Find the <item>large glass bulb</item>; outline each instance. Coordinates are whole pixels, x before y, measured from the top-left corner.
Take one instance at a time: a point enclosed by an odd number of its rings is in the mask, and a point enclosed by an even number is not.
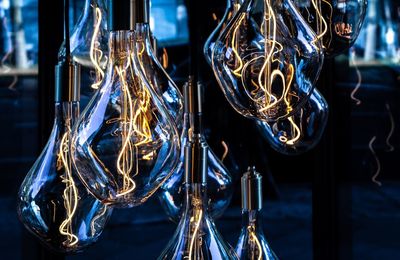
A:
[[[314,29],[317,34],[315,41],[321,41],[327,57],[333,57],[346,51],[354,44],[361,30],[366,13],[367,5],[368,0],[294,0],[306,20]]]
[[[242,190],[242,215],[243,221],[241,233],[235,249],[237,254],[241,260],[255,259],[262,260],[277,260],[278,258],[270,248],[263,231],[262,218],[262,176],[253,168],[243,175],[241,180]]]
[[[107,10],[105,0],[86,0],[83,11],[76,24],[73,30],[70,38],[71,46],[71,51],[75,61],[86,67],[91,67],[103,71],[107,61],[108,41],[107,18]]]
[[[229,205],[233,194],[233,181],[229,172],[209,147],[207,155],[208,167],[207,165],[208,183],[207,189],[208,203],[208,211],[210,216],[215,219],[221,216]],[[184,179],[184,148],[186,145],[188,140],[189,120],[189,115],[185,113],[184,125],[181,140],[181,147],[180,162],[172,175],[162,186],[159,193],[160,202],[168,216],[175,222],[179,222],[181,216],[184,209],[185,188]]]
[[[292,114],[304,104],[311,93],[322,67],[323,57],[322,49],[318,42],[313,42],[316,36],[298,12],[291,0],[246,0],[238,12],[219,38],[214,48],[212,64],[217,79],[226,97],[235,110],[247,117],[254,118],[264,121],[273,121],[287,117]]]
[[[176,85],[163,68],[154,54],[151,43],[149,23],[137,23],[135,31],[136,47],[138,51],[138,58],[140,66],[146,78],[150,85],[154,90],[162,99],[166,108],[174,120],[179,130],[182,128],[183,116],[183,97]]]
[[[242,0],[227,0],[227,5],[225,13],[218,25],[208,38],[204,46],[203,52],[208,63],[211,65],[212,63],[211,58],[212,60],[212,53],[215,46],[215,43],[222,32],[240,8]]]
[[[218,232],[212,219],[209,215],[207,209],[208,205],[206,191],[206,184],[186,182],[185,187],[185,207],[184,212],[173,237],[158,259],[160,260],[181,259],[221,259],[228,260],[237,258],[232,248],[226,243],[224,241]]]
[[[281,153],[289,155],[296,155],[307,152],[316,146],[319,142],[325,129],[328,119],[329,112],[328,105],[321,93],[315,88],[308,102],[294,114],[286,119],[276,121],[269,123],[257,121],[258,128],[261,134],[269,143],[273,149]]]
[[[18,196],[18,214],[21,221],[29,231],[41,240],[45,245],[54,250],[65,253],[80,251],[97,241],[105,225],[111,214],[112,210],[91,195],[77,177],[76,172],[72,167],[72,160],[70,150],[71,128],[79,114],[79,102],[57,102],[55,107],[56,113],[53,129],[47,144],[39,157],[23,181]]]
[[[78,121],[75,129],[72,149],[75,165],[80,177],[91,193],[104,203],[120,207],[129,207],[141,204],[151,196],[173,172],[179,160],[179,136],[174,122],[167,110],[142,73],[137,56],[135,36],[133,32],[123,31],[115,31],[110,33],[110,57],[105,78]]]

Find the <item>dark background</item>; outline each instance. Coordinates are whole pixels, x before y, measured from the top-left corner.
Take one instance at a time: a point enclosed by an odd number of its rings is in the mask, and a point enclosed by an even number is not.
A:
[[[400,259],[400,176],[398,171],[400,110],[398,103],[399,97],[400,66],[394,62],[380,62],[386,58],[381,53],[372,61],[358,66],[362,79],[362,85],[356,96],[363,102],[358,107],[350,96],[358,80],[356,69],[351,63],[347,54],[325,63],[318,87],[328,101],[330,108],[329,122],[321,143],[309,153],[295,157],[281,155],[273,151],[257,131],[253,121],[241,117],[229,106],[214,78],[213,72],[202,58],[200,68],[205,90],[205,120],[208,142],[218,157],[224,152],[220,141],[225,141],[230,149],[226,164],[236,182],[236,190],[232,204],[223,217],[217,221],[217,227],[227,241],[234,245],[239,235],[241,223],[238,180],[251,162],[263,174],[265,187],[264,227],[267,238],[272,248],[281,259]],[[32,64],[29,71],[22,69],[0,75],[0,259],[60,259],[64,257],[47,252],[21,225],[16,217],[15,198],[20,184],[42,148],[50,133],[53,117],[53,68],[62,39],[62,1],[42,0],[38,1],[25,1],[23,11],[30,57]],[[127,210],[116,210],[100,242],[81,254],[65,257],[71,259],[155,259],[166,245],[176,228],[175,224],[168,221],[156,197],[141,207]],[[161,39],[160,47],[167,50],[170,62],[168,70],[179,87],[186,81],[188,65],[188,50],[184,34],[174,39]],[[204,42],[217,24],[212,15],[222,17],[226,1],[203,0],[202,23],[201,38]],[[370,179],[377,171],[377,162],[369,147],[369,143],[375,135],[377,140],[372,144],[381,167],[378,179],[383,185],[379,186]],[[174,9],[183,2],[172,1],[153,1],[153,6]],[[397,27],[397,38],[399,34],[398,2],[392,0],[393,22]],[[395,130],[389,141],[396,150],[389,152],[387,140],[391,127]],[[71,18],[76,21],[82,1],[76,1],[74,8],[77,14]],[[357,54],[362,52],[362,43],[355,46]],[[17,75],[17,83],[12,89],[8,88]],[[384,19],[380,8],[376,20]],[[394,119],[392,125],[387,103]],[[8,63],[13,64],[12,55]]]

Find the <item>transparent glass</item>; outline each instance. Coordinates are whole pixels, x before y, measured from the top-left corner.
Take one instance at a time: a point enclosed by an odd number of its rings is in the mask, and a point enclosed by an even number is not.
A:
[[[228,100],[235,110],[244,116],[265,121],[274,121],[288,117],[303,105],[311,94],[322,67],[323,61],[323,53],[318,41],[314,42],[315,34],[302,17],[294,5],[290,0],[246,0],[237,13],[218,39],[213,52],[212,65],[219,84]]]
[[[149,85],[140,69],[136,54],[134,33],[126,31],[110,32],[110,57],[105,78],[97,91],[82,114],[76,126],[72,143],[75,167],[80,177],[91,193],[104,203],[119,207],[130,207],[139,205],[146,201],[163,183],[173,172],[179,160],[179,136],[174,121],[158,96]]]
[[[208,177],[207,189],[208,203],[207,207],[209,215],[214,219],[222,216],[224,212],[229,205],[233,194],[233,181],[229,172],[222,163],[216,156],[210,148],[208,150],[208,165],[207,169]],[[185,196],[184,181],[184,150],[188,139],[189,121],[189,115],[185,113],[184,126],[181,138],[181,146],[180,161],[177,168],[171,176],[162,186],[158,195],[163,208],[171,220],[178,223],[184,209],[184,200]]]
[[[207,61],[211,66],[212,63],[212,53],[215,46],[215,43],[222,32],[237,12],[240,8],[242,1],[243,0],[227,0],[227,5],[225,13],[218,25],[208,38],[204,46],[203,52]]]
[[[237,244],[235,249],[239,259],[244,260],[250,259],[269,260],[277,260],[278,258],[275,254],[270,248],[266,239],[264,235],[262,223],[262,218],[260,210],[243,210],[242,214],[243,220],[243,224],[241,233]]]
[[[316,41],[321,41],[325,52],[325,56],[329,58],[334,57],[348,50],[355,42],[361,30],[366,13],[368,0],[296,0],[294,1],[306,20],[315,31],[317,35]]]
[[[185,210],[173,237],[158,259],[162,260],[177,259],[225,259],[237,259],[233,249],[224,241],[218,232],[213,221],[209,216],[207,208],[208,204],[207,201],[206,184],[185,184]]]
[[[72,167],[72,160],[69,147],[71,135],[71,127],[79,113],[79,104],[75,102],[56,103],[56,116],[52,132],[48,142],[41,154],[25,178],[19,190],[17,211],[21,221],[27,229],[49,248],[56,251],[66,253],[80,251],[96,242],[101,234],[113,210],[91,196],[77,177],[75,171]]]
[[[147,80],[156,93],[161,97],[164,104],[177,126],[178,130],[181,130],[183,121],[183,97],[176,85],[163,68],[159,62],[152,49],[149,25],[146,23],[138,23],[135,30],[136,48],[138,51],[138,58],[140,66]]]
[[[71,46],[71,50],[74,60],[83,66],[104,70],[107,61],[108,41],[107,18],[107,6],[105,0],[86,0],[84,8],[73,30],[70,38]]]
[[[313,93],[307,103],[302,107],[293,115],[286,119],[270,123],[260,121],[256,121],[259,131],[264,138],[268,141],[272,148],[281,153],[289,155],[296,155],[304,153],[314,148],[320,141],[326,126],[328,120],[329,112],[328,103],[317,89],[314,89]]]

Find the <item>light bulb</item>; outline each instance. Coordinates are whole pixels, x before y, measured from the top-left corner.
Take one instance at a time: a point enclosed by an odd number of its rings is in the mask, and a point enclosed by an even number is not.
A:
[[[256,172],[254,167],[242,176],[241,180],[242,194],[242,217],[243,219],[242,230],[235,249],[237,254],[241,260],[253,259],[264,260],[277,260],[278,258],[270,248],[263,232],[262,219],[262,206],[263,202],[262,197],[262,176]]]
[[[348,50],[355,42],[361,30],[363,22],[365,18],[368,0],[309,0],[303,1],[295,0],[295,2],[305,19],[314,29],[317,34],[315,41],[321,41],[326,57],[330,58],[340,54]]]
[[[94,195],[104,203],[113,205],[117,207],[130,207],[142,204],[153,194],[172,173],[176,166],[179,159],[179,136],[174,122],[160,99],[143,75],[137,55],[135,33],[124,30],[115,30],[110,33],[110,57],[105,78],[97,91],[82,114],[76,126],[73,141],[73,153],[75,166],[81,179],[90,191]]]
[[[107,7],[104,0],[86,0],[84,8],[73,30],[70,38],[71,46],[71,50],[74,60],[83,66],[95,68],[96,70],[103,71],[107,61],[108,41],[107,18]]]
[[[169,113],[174,120],[178,129],[181,130],[183,122],[183,97],[176,85],[163,68],[156,57],[153,51],[151,41],[149,25],[148,23],[137,23],[135,30],[136,48],[138,52],[137,55],[140,66],[147,80],[156,93],[161,97],[163,102]],[[146,0],[145,3],[149,3]]]
[[[211,65],[212,63],[211,58],[212,60],[212,53],[215,46],[215,43],[222,32],[240,8],[242,1],[243,0],[227,0],[227,5],[225,13],[218,25],[208,38],[204,46],[203,52],[208,63]]]
[[[273,149],[281,153],[289,155],[296,155],[304,153],[315,147],[319,142],[325,129],[328,119],[329,112],[328,105],[321,93],[316,88],[307,103],[294,114],[286,119],[276,121],[269,123],[258,121],[257,124],[259,131],[263,137],[267,140]]]
[[[313,89],[322,67],[323,54],[318,42],[313,42],[316,36],[303,19],[291,1],[283,0],[246,0],[238,12],[219,38],[214,48],[212,63],[213,69],[219,83],[226,97],[235,110],[246,117],[258,119],[264,121],[273,121],[290,116],[306,102]]]
[[[207,154],[207,162],[208,160],[207,171],[208,177],[207,181],[208,211],[210,216],[215,219],[221,216],[229,205],[233,194],[233,181],[229,172],[209,147]],[[170,219],[178,223],[184,209],[185,186],[184,181],[184,165],[185,147],[188,141],[189,119],[188,109],[186,106],[186,112],[184,118],[183,130],[181,137],[181,146],[180,161],[177,168],[171,176],[162,186],[159,193],[160,202]],[[185,92],[187,92],[187,86],[185,86]],[[205,138],[203,137],[203,141],[205,144]]]
[[[72,159],[70,151],[71,129],[79,114],[79,88],[75,88],[67,96],[64,87],[60,83],[69,71],[73,70],[75,66],[57,65],[57,94],[55,108],[56,114],[53,129],[46,146],[25,178],[21,186],[18,196],[18,214],[21,221],[29,231],[37,237],[48,247],[56,251],[66,253],[80,251],[96,242],[101,234],[107,221],[113,211],[89,194],[84,185],[80,182],[72,165]]]
[[[185,195],[184,210],[176,231],[166,248],[162,252],[158,259],[162,260],[177,259],[222,259],[226,260],[233,259],[237,259],[233,249],[224,241],[218,232],[213,221],[208,212],[207,183],[206,179],[207,175],[205,167],[202,171],[201,181],[198,179],[186,171],[185,176]],[[203,144],[201,146],[202,153],[206,153],[207,146]]]

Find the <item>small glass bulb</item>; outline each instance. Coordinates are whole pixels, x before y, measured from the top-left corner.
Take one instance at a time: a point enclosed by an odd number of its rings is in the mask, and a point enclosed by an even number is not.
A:
[[[316,37],[312,30],[304,20],[292,2],[287,0],[248,0],[243,3],[240,9],[218,39],[215,45],[212,58],[212,66],[220,86],[228,100],[235,110],[244,116],[268,122],[285,118],[296,112],[307,100],[311,94],[322,67],[323,59],[323,53],[319,42],[312,42]]]
[[[262,197],[262,176],[256,172],[254,167],[249,169],[249,171],[244,174],[241,179],[242,193],[242,217],[243,221],[241,233],[239,237],[238,242],[235,249],[239,259],[244,260],[252,259],[265,260],[277,260],[278,258],[271,249],[264,235],[262,223],[262,206],[263,202]]]
[[[179,135],[174,122],[158,95],[147,81],[142,71],[136,48],[135,32],[126,31],[112,31],[110,35],[110,57],[105,78],[83,113],[75,128],[72,151],[76,168],[80,177],[93,195],[104,203],[119,207],[130,207],[142,204],[154,193],[173,172],[179,160]]]
[[[74,60],[83,66],[104,70],[108,57],[108,48],[107,11],[105,0],[86,0],[84,8],[73,30],[70,38],[71,50]]]
[[[329,114],[328,104],[322,95],[317,89],[314,89],[313,93],[307,103],[294,114],[288,118],[269,123],[257,121],[257,125],[260,133],[269,143],[273,149],[283,154],[290,155],[296,155],[304,153],[314,148],[320,141],[327,123]]]
[[[339,1],[331,0],[314,0],[302,1],[296,0],[295,2],[300,11],[305,19],[315,31],[317,35],[316,41],[321,41],[327,58],[332,58],[348,50],[355,42],[360,32],[366,15],[367,6],[368,0],[343,0]]]
[[[206,191],[206,184],[194,183],[185,183],[185,209],[174,235],[167,246],[158,258],[159,260],[180,259],[178,260],[191,259],[225,259],[223,260],[238,259],[234,251],[223,239],[217,230],[211,217],[209,216],[207,207],[208,207]]]
[[[19,190],[17,211],[20,219],[26,228],[52,250],[64,253],[76,252],[80,251],[96,242],[101,234],[112,212],[111,208],[103,204],[92,196],[78,178],[73,166],[70,148],[72,127],[79,114],[79,102],[75,101],[71,102],[56,102],[55,108],[56,114],[53,129],[46,146],[25,178]]]

